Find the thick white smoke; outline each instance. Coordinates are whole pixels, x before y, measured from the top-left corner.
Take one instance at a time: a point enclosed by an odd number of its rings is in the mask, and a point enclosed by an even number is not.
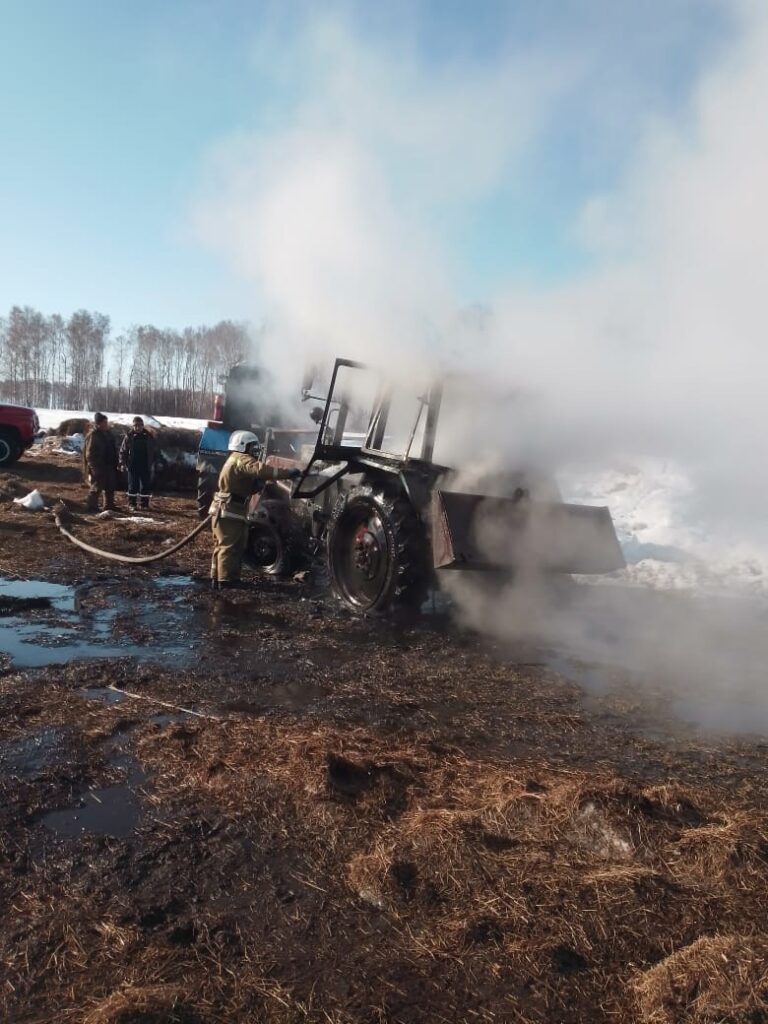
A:
[[[255,286],[254,311],[270,320],[283,358],[288,344],[302,356],[313,347],[327,357],[338,353],[399,364],[432,365],[443,358],[447,332],[462,302],[459,281],[462,258],[443,238],[442,225],[466,205],[479,201],[509,176],[515,177],[572,72],[567,63],[536,56],[501,58],[482,68],[475,63],[426,67],[405,38],[382,43],[356,35],[343,20],[328,17],[312,20],[298,37],[277,38],[274,47],[290,47],[285,59],[302,68],[305,88],[281,126],[224,140],[209,162],[203,196],[194,214],[204,240],[218,247]],[[262,60],[273,50],[265,44],[260,50]]]
[[[365,358],[406,369],[429,364],[470,367],[502,394],[522,390],[536,401],[493,403],[499,420],[484,432],[510,441],[510,458],[530,454],[551,459],[647,452],[680,458],[696,470],[708,510],[739,521],[739,528],[760,531],[768,492],[768,468],[759,451],[766,432],[763,395],[768,368],[763,277],[768,255],[768,140],[759,120],[768,97],[768,9],[754,4],[732,4],[739,30],[717,51],[672,119],[635,120],[642,131],[628,152],[623,177],[607,194],[586,196],[572,228],[590,253],[589,268],[552,287],[512,280],[482,297],[487,316],[460,316],[462,253],[454,233],[450,245],[442,222],[455,224],[502,189],[525,189],[534,174],[542,137],[586,77],[583,54],[565,47],[525,54],[502,47],[494,60],[425,66],[405,39],[376,43],[357,35],[339,18],[318,19],[292,40],[289,60],[302,63],[303,89],[280,125],[224,141],[211,160],[206,189],[195,213],[199,229],[254,285],[254,315],[263,314],[273,327],[275,365],[291,388],[307,350]],[[584,90],[583,103],[599,106],[605,98]]]
[[[723,537],[768,547],[768,426],[765,408],[768,356],[765,269],[768,265],[768,136],[762,123],[768,104],[768,6],[725,1],[717,6],[730,26],[671,113],[644,116],[629,94],[610,97],[595,89],[596,67],[610,49],[632,45],[616,20],[602,50],[590,51],[584,38],[526,52],[504,45],[481,66],[471,60],[424,64],[406,38],[371,43],[338,18],[315,21],[291,41],[289,60],[302,63],[302,82],[288,115],[255,132],[224,141],[211,159],[195,220],[204,239],[219,248],[254,286],[254,312],[271,323],[273,367],[293,389],[306,354],[360,358],[398,368],[405,380],[430,367],[472,372],[470,417],[447,416],[439,455],[456,465],[470,457],[485,467],[528,461],[551,466],[588,459],[601,467],[644,454],[673,459],[691,476],[698,515]],[[480,296],[467,295],[462,233],[483,206],[534,185],[547,141],[578,102],[600,150],[624,148],[623,170],[601,194],[586,194],[561,230],[580,241],[583,257],[577,270],[553,283],[532,284],[529,272],[492,285]],[[713,662],[701,640],[712,630],[686,612],[684,632],[676,632],[666,611],[630,637],[631,613],[621,617],[619,649],[636,665],[640,652],[667,651],[673,664],[698,644],[697,665]],[[504,633],[543,614],[521,616],[519,595],[486,603],[463,587],[468,617]],[[549,629],[575,642],[593,634],[594,621],[549,614]],[[655,32],[694,9],[683,2],[660,7]]]
[[[496,352],[508,354],[532,388],[549,397],[546,436],[571,438],[604,451],[649,451],[679,458],[694,472],[706,510],[768,540],[768,466],[761,450],[768,436],[765,397],[768,362],[764,270],[768,262],[768,136],[760,129],[758,112],[768,100],[768,8],[749,7],[740,37],[697,85],[683,123],[655,124],[644,136],[624,182],[613,194],[591,199],[583,209],[582,230],[595,249],[596,268],[573,283],[538,294],[512,286],[495,300],[497,320]]]

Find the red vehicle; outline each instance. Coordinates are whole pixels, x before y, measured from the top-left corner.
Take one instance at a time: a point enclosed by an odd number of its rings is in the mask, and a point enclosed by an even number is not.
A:
[[[22,406],[9,404],[0,404],[0,467],[5,467],[11,465],[17,461],[23,452],[31,446],[40,429],[37,415],[34,409]]]

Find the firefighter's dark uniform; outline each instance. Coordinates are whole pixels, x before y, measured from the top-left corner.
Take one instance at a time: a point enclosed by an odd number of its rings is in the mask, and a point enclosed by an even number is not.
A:
[[[248,535],[248,525],[247,516],[249,499],[259,481],[270,481],[290,478],[290,471],[280,470],[245,453],[233,452],[229,456],[219,476],[218,489],[211,506],[214,547],[211,566],[211,577],[214,582],[226,584],[238,582]]]
[[[128,491],[127,495],[129,507],[135,509],[138,505],[143,509],[149,509],[152,479],[155,456],[155,441],[153,435],[144,428],[138,431],[134,429],[125,435],[119,453],[121,465],[126,467],[128,474]]]
[[[95,428],[86,436],[83,455],[85,470],[90,487],[87,499],[87,507],[89,511],[98,511],[100,493],[104,491],[106,511],[114,508],[114,496],[117,480],[118,455],[115,440],[110,430],[100,430]]]

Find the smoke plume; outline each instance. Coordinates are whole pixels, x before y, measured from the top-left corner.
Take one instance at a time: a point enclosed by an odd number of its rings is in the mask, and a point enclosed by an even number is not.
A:
[[[296,388],[296,368],[309,356],[329,360],[338,354],[386,365],[407,380],[436,369],[459,375],[467,400],[463,417],[449,408],[436,455],[478,477],[520,462],[549,468],[584,462],[604,467],[641,456],[657,456],[682,466],[692,482],[689,512],[719,536],[768,549],[765,383],[768,377],[764,272],[768,262],[768,138],[759,120],[768,105],[768,8],[751,1],[702,5],[720,28],[696,61],[688,61],[672,103],[650,93],[644,75],[684,50],[696,6],[684,2],[653,8],[644,27],[668,45],[665,58],[642,50],[644,35],[611,5],[586,4],[583,31],[572,19],[570,37],[539,35],[525,48],[504,37],[482,61],[465,54],[425,62],[410,30],[372,38],[341,17],[324,16],[288,37],[277,28],[257,49],[265,74],[278,74],[277,53],[303,70],[286,115],[263,118],[260,129],[224,140],[210,159],[195,216],[198,230],[254,287],[254,312],[271,323],[272,363],[286,388]],[[480,287],[462,242],[494,203],[520,228],[528,194],[534,210],[552,161],[575,154],[583,164],[597,164],[586,186],[575,159],[570,190],[566,167],[553,176],[570,201],[563,202],[557,229],[572,255],[571,267],[535,274],[525,265],[496,264]],[[596,630],[547,607],[522,616],[516,591],[490,609],[465,581],[458,585],[469,619],[502,633],[548,619],[547,638],[557,633],[577,646]],[[633,640],[620,646],[629,660],[649,669],[638,653],[657,642],[626,615],[616,629]],[[685,612],[688,651],[709,632]],[[575,116],[588,136],[574,148]],[[593,654],[607,656],[605,644],[592,643]],[[680,665],[669,639],[669,662]],[[560,152],[555,140],[571,140]]]

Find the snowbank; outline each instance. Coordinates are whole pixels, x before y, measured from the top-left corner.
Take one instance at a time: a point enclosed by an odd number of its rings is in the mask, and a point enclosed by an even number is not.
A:
[[[142,417],[146,426],[156,433],[160,449],[155,481],[157,488],[181,491],[195,490],[197,483],[196,465],[199,436],[208,421],[193,418],[175,417],[156,417],[139,413]],[[86,421],[92,420],[93,413],[85,410],[37,409],[41,426],[44,430],[57,431],[63,426],[65,437],[44,437],[41,444],[30,450],[32,454],[48,451],[57,454],[79,457],[84,443],[83,435],[77,432],[82,427],[88,430]],[[128,430],[136,413],[113,413],[106,411],[111,424]]]
[[[609,506],[628,568],[620,574],[622,580],[657,589],[684,589],[716,593],[731,592],[768,596],[768,552],[746,543],[720,537],[700,522],[693,511],[695,493],[692,482],[681,468],[670,463],[647,459],[636,459],[631,465],[591,474],[572,472],[560,477],[565,499],[577,503]]]
[[[162,427],[172,429],[184,429],[202,431],[205,427],[207,421],[202,419],[178,417],[156,417],[140,413],[114,413],[105,411],[110,421],[117,425],[130,427],[135,415],[141,415],[147,427],[157,429]],[[84,410],[44,409],[37,408],[36,412],[42,429],[49,430],[58,428],[59,424],[67,420],[81,418],[92,419],[93,412]]]

